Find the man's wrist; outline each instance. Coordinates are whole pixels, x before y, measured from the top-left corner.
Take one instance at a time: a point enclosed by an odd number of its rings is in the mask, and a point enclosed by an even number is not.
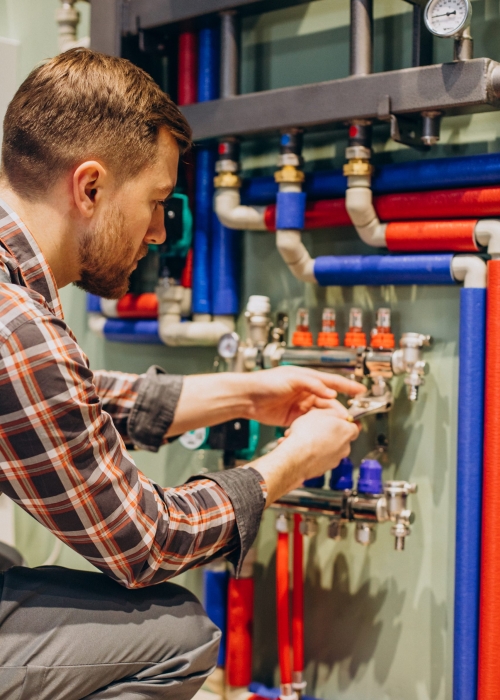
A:
[[[300,476],[300,465],[302,461],[294,441],[288,438],[279,445],[271,452],[252,463],[252,467],[261,474],[266,484],[267,490],[266,508],[274,502],[283,495],[293,489],[299,486],[302,480]]]

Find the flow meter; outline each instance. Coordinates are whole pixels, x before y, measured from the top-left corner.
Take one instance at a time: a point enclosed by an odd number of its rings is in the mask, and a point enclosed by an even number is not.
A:
[[[427,29],[436,36],[444,38],[460,36],[469,25],[471,20],[472,12],[472,6],[470,0],[430,0],[427,5],[424,12],[424,19]]]

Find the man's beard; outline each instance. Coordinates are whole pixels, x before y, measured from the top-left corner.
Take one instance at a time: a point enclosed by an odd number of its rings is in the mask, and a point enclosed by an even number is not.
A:
[[[83,235],[79,247],[80,271],[80,280],[74,284],[87,292],[109,299],[118,299],[128,292],[129,278],[138,260],[147,254],[147,245],[143,243],[138,251],[134,251],[132,240],[126,239],[124,216],[117,206],[111,205],[108,211],[97,225]]]

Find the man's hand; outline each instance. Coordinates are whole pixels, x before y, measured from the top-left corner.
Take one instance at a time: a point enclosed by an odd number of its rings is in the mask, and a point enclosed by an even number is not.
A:
[[[273,451],[252,463],[253,467],[262,474],[268,488],[267,505],[271,505],[276,500],[289,491],[301,485],[304,480],[319,476],[328,470],[337,466],[341,459],[349,455],[352,441],[358,437],[359,429],[356,424],[348,422],[345,418],[341,418],[336,410],[328,409],[311,409],[308,413],[298,418],[287,432],[288,437]]]
[[[272,369],[246,374],[250,400],[249,413],[246,417],[256,420],[264,424],[278,426],[289,426],[298,418],[304,415],[314,408],[341,410],[339,415],[346,417],[346,412],[335,399],[339,392],[352,396],[365,392],[366,388],[361,384],[337,375],[300,367],[285,366]]]

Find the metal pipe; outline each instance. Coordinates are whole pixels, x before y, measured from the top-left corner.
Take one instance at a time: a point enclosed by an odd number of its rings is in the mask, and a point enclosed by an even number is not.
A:
[[[372,73],[373,51],[372,47],[373,39],[373,7],[372,0],[351,0],[350,7],[351,11],[350,28],[350,75],[366,75]]]
[[[470,30],[470,27],[467,27],[460,36],[456,37],[454,41],[454,61],[460,61],[469,60],[473,59],[473,41]]]
[[[329,368],[336,371],[343,370],[349,373],[353,373],[358,370],[361,371],[361,358],[358,354],[356,349],[346,348],[327,349],[315,348],[302,349],[296,348],[285,348],[281,358],[280,364],[297,366]]]
[[[236,10],[229,10],[220,13],[221,23],[221,53],[220,76],[220,98],[229,98],[238,94],[238,86],[239,62],[238,51]]]

